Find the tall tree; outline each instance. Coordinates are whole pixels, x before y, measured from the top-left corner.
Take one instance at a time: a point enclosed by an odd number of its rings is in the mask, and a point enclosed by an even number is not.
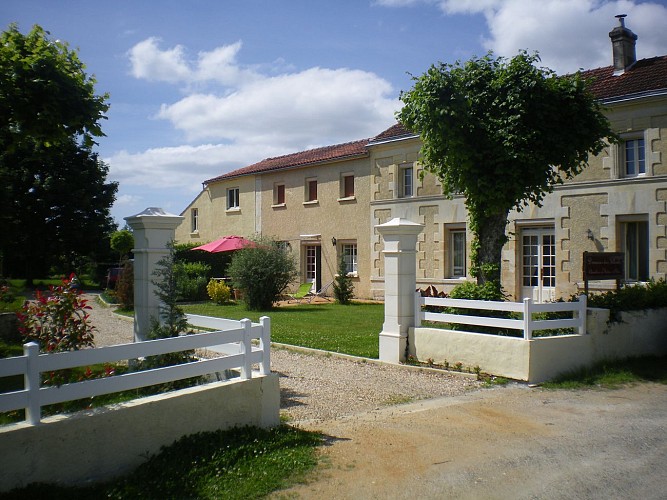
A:
[[[552,192],[555,186],[581,172],[587,164],[589,154],[598,154],[616,136],[580,74],[558,76],[550,69],[537,67],[539,56],[522,51],[512,59],[494,58],[492,54],[463,63],[433,65],[425,74],[414,78],[413,88],[400,94],[404,106],[397,114],[398,120],[411,131],[419,133],[423,143],[421,157],[425,170],[432,172],[441,180],[445,195],[464,194],[474,240],[471,255],[473,276],[482,284],[489,282],[500,284],[501,249],[507,240],[505,231],[510,210],[520,210],[531,203],[540,204],[546,194]]]
[[[30,278],[47,270],[49,266],[63,261],[70,262],[76,257],[89,256],[99,249],[108,248],[108,235],[115,227],[109,213],[118,185],[106,181],[108,168],[93,151],[94,139],[103,135],[99,124],[109,106],[105,103],[107,95],[96,95],[94,91],[95,80],[87,75],[76,51],[70,50],[66,43],[50,39],[47,32],[36,25],[26,36],[20,33],[16,25],[10,25],[9,29],[0,35],[0,117],[0,190],[0,255],[3,259],[3,273],[20,274]]]

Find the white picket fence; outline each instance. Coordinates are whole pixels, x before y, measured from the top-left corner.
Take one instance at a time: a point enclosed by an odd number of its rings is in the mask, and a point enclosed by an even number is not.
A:
[[[250,379],[252,375],[252,365],[259,364],[259,375],[270,374],[270,318],[262,317],[259,324],[253,324],[248,318],[239,321],[187,314],[189,324],[195,327],[211,329],[216,331],[171,338],[59,353],[39,354],[38,345],[33,342],[24,344],[24,355],[0,360],[0,377],[24,375],[24,390],[0,394],[0,412],[25,409],[27,422],[34,425],[40,423],[42,406],[139,388],[199,376],[240,368],[240,379]],[[205,349],[223,354],[225,356],[182,364],[56,386],[40,386],[41,373],[105,363],[109,363],[195,349]],[[253,345],[253,340],[258,340],[258,345]]]
[[[529,297],[520,302],[506,302],[424,297],[416,291],[415,298],[415,327],[419,327],[423,321],[503,328],[523,331],[523,339],[530,340],[534,331],[566,328],[575,330],[581,335],[586,335],[586,295],[580,295],[577,302],[535,303]],[[513,312],[522,314],[522,319],[511,319],[469,315],[427,312],[422,310],[422,306],[435,306],[451,308]],[[573,318],[560,319],[538,320],[533,318],[533,314],[551,312],[573,312]]]

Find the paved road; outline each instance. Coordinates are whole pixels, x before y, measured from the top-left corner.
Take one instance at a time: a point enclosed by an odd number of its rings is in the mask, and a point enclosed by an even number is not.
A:
[[[323,463],[312,482],[275,494],[276,498],[379,499],[426,498],[509,499],[667,499],[667,385],[641,384],[617,390],[552,391],[519,386],[478,391],[456,398],[443,398],[375,411],[313,425],[328,436],[329,444],[323,452]]]

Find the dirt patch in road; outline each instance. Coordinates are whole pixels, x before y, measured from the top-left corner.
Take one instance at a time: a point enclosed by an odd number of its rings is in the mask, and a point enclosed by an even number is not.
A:
[[[667,385],[643,384],[618,390],[552,391],[518,386],[481,391],[453,398],[444,398],[384,409],[311,426],[327,435],[327,444],[322,451],[322,463],[309,483],[275,494],[275,498],[589,498],[663,498],[667,487],[667,470],[662,466],[667,458]]]

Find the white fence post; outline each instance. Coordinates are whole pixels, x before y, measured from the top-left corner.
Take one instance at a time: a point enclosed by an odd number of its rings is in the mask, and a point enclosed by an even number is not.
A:
[[[414,294],[416,286],[416,246],[418,234],[422,231],[424,226],[404,219],[395,218],[387,223],[375,226],[384,239],[384,270],[385,292],[385,315],[382,331],[379,335],[379,360],[396,364],[405,360],[409,327],[414,326],[415,318],[415,301]]]
[[[420,327],[421,325],[421,312],[422,302],[421,291],[417,290],[416,292],[415,290],[415,307],[414,305],[415,311],[415,315],[414,326],[416,327]]]
[[[134,240],[134,308],[135,312],[134,327],[135,341],[141,341],[146,340],[151,327],[151,318],[160,319],[159,309],[160,301],[155,295],[155,287],[152,274],[158,262],[168,254],[167,244],[174,239],[175,229],[180,224],[184,217],[166,213],[162,208],[151,207],[138,214],[124,218],[133,230]]]
[[[24,355],[27,356],[27,369],[24,375],[24,382],[25,388],[28,392],[28,403],[26,409],[26,421],[33,425],[39,424],[41,419],[40,390],[39,353],[39,345],[35,342],[24,343]]]
[[[577,313],[580,322],[579,331],[579,335],[586,335],[587,331],[586,327],[587,319],[587,297],[584,293],[578,297],[579,303],[579,308]]]
[[[270,350],[271,328],[271,319],[267,316],[262,316],[260,319],[260,324],[262,328],[262,333],[259,340],[259,346],[262,353],[262,357],[263,361],[260,365],[260,375],[266,375],[271,373],[270,362]]]
[[[528,298],[524,298],[523,303],[524,307],[523,308],[524,334],[524,339],[528,340],[532,339],[532,299]]]
[[[246,318],[241,320],[241,324],[244,330],[243,340],[241,343],[241,349],[243,356],[243,363],[241,369],[241,379],[251,379],[251,355],[252,343],[251,345],[252,334],[251,330],[252,324],[250,320]]]

